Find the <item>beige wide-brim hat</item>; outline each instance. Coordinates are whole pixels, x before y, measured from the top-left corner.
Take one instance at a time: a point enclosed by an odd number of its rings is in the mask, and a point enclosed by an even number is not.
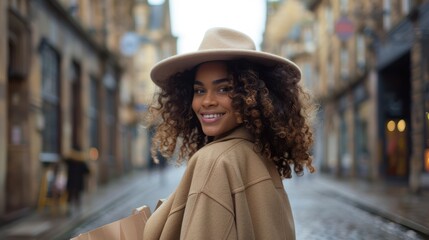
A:
[[[298,78],[301,78],[301,70],[295,63],[285,58],[265,52],[257,51],[253,40],[248,36],[238,31],[226,28],[210,28],[205,34],[198,50],[194,52],[177,55],[167,58],[161,61],[154,66],[151,71],[151,78],[155,84],[162,88],[168,84],[168,79],[173,75],[181,71],[189,70],[198,65],[205,62],[221,60],[227,60],[244,59],[262,64],[267,66],[284,65],[284,67]]]

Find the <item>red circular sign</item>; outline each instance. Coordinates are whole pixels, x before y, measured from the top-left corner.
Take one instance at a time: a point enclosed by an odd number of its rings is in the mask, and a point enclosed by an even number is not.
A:
[[[341,17],[335,24],[335,32],[340,39],[344,41],[348,40],[354,33],[354,26],[352,21],[351,21],[346,17]]]

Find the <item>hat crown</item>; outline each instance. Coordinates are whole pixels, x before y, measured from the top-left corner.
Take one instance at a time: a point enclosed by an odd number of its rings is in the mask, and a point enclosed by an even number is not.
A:
[[[231,29],[225,28],[213,28],[208,30],[205,34],[203,39],[199,47],[199,51],[203,50],[224,49],[233,49],[252,50],[256,50],[255,44],[252,39],[248,36],[240,32]]]
[[[177,73],[189,70],[202,63],[212,61],[228,61],[236,59],[244,59],[261,64],[265,66],[270,66],[281,65],[298,79],[301,79],[301,72],[299,68],[296,64],[285,58],[269,53],[256,50],[255,44],[251,38],[245,34],[232,29],[220,27],[210,29],[206,32],[200,45],[197,51],[173,56],[166,58],[155,65],[152,69],[150,74],[153,82],[162,88],[167,87],[172,76]]]

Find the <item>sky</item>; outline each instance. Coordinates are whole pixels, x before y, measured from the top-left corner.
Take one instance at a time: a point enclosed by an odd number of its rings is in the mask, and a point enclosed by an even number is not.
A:
[[[208,28],[215,27],[229,27],[245,33],[251,37],[255,42],[259,50],[265,25],[265,17],[266,11],[265,0],[170,0],[170,6],[172,30],[174,36],[178,37],[178,54],[197,50],[205,32]],[[162,3],[165,0],[148,0],[152,4]]]

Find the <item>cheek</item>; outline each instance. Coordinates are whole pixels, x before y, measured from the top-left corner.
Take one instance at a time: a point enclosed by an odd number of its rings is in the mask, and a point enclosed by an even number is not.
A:
[[[232,104],[232,99],[229,97],[225,97],[224,99],[223,97],[222,103],[223,101],[223,106],[229,109],[233,109]]]

